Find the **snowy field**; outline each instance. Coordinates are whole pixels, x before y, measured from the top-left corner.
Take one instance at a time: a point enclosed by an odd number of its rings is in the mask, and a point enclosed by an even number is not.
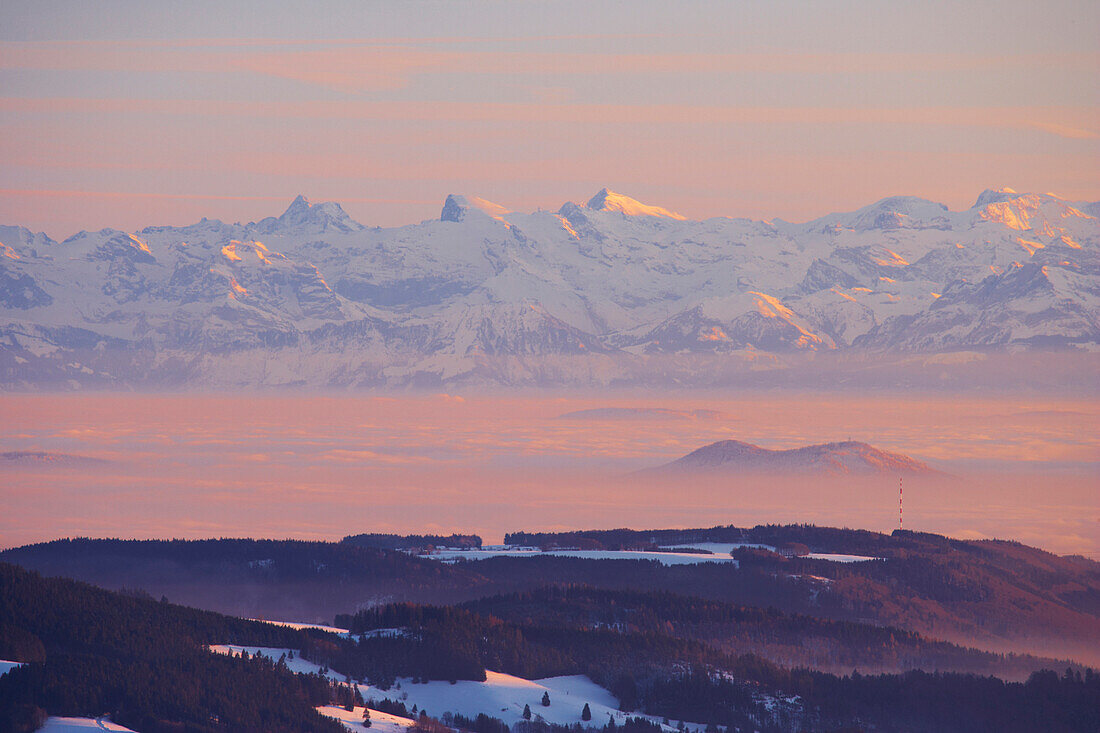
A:
[[[0,660],[0,675],[6,674],[10,670],[23,665],[19,662],[8,661],[4,660]]]
[[[547,555],[551,556],[601,560],[654,560],[666,566],[697,564],[712,562],[732,563],[736,566],[736,561],[729,554],[737,548],[755,548],[776,552],[776,548],[765,544],[743,543],[686,543],[669,546],[669,549],[685,548],[705,550],[712,554],[684,552],[593,550],[541,550],[532,547],[486,546],[479,550],[455,549],[443,548],[422,556],[446,563],[453,563],[463,560],[474,561],[497,557],[512,557],[527,558]],[[871,561],[880,558],[834,553],[810,553],[804,557],[843,563]]]
[[[130,729],[103,719],[60,717],[49,717],[43,727],[39,729],[37,733],[79,733],[85,731],[111,731],[127,733],[135,733]]]
[[[566,725],[581,723],[581,712],[586,703],[590,706],[592,726],[603,727],[611,716],[621,725],[628,717],[641,717],[660,725],[661,718],[633,713],[627,714],[617,709],[617,700],[610,692],[583,676],[569,676],[530,680],[488,670],[486,682],[458,681],[454,684],[443,680],[414,685],[408,678],[399,678],[391,689],[384,690],[365,684],[357,686],[364,699],[401,701],[410,711],[413,705],[436,719],[448,711],[473,718],[480,713],[503,720],[509,726],[521,721],[524,707],[530,706],[532,719]],[[286,653],[288,669],[300,673],[318,673],[321,667],[303,659],[295,652],[295,659],[289,659],[289,649],[215,645],[209,648],[216,653],[239,655],[243,650],[251,656],[258,654],[275,660]],[[357,713],[327,705],[320,712],[340,719],[352,730],[361,730],[362,708]],[[400,733],[397,728],[404,727],[403,718],[387,716],[388,726],[382,733]],[[386,714],[372,710],[372,733],[376,733],[378,721]],[[327,677],[345,683],[344,675],[330,671]],[[541,703],[544,694],[549,694],[551,705],[545,708]],[[706,725],[687,722],[688,728],[702,730]],[[672,725],[662,727],[671,733],[677,721],[671,721]]]
[[[874,557],[842,554],[824,553],[808,553],[805,557],[812,559],[825,560],[834,562],[845,563],[863,562],[882,559]]]
[[[515,557],[526,558],[542,556],[551,556],[601,560],[654,560],[666,566],[720,562],[737,564],[729,555],[664,552],[593,550],[553,550],[543,551],[533,548],[520,548],[488,546],[480,550],[439,550],[423,556],[428,558],[450,563],[466,560],[473,561],[497,557]]]
[[[740,548],[760,549],[772,552],[777,552],[776,547],[764,544],[746,543],[686,543],[670,546],[670,548],[690,548],[710,551],[716,555],[723,554],[728,555],[733,551]],[[845,563],[876,560],[882,558],[835,553],[807,553],[806,558]]]
[[[619,726],[629,717],[641,717],[660,725],[661,718],[635,713],[627,714],[617,709],[619,703],[610,692],[582,675],[529,680],[489,670],[485,682],[459,681],[453,684],[443,681],[414,684],[406,678],[398,680],[399,685],[385,691],[363,684],[359,689],[366,699],[396,698],[410,708],[414,705],[436,719],[447,711],[474,718],[479,712],[500,719],[510,726],[522,720],[524,707],[529,705],[533,719],[563,725],[582,723],[581,715],[585,704],[589,705],[592,716],[590,724],[601,728],[612,716]],[[544,694],[549,695],[550,705],[544,707],[541,703]],[[704,725],[690,723],[688,727],[703,729]],[[672,725],[663,727],[668,731],[675,730],[675,720]]]
[[[364,707],[355,707],[352,712],[338,706],[324,706],[317,709],[321,714],[341,721],[347,729],[360,733],[403,733],[416,722],[411,719],[393,715],[372,709],[370,713],[371,725],[369,729],[362,724]]]
[[[621,723],[624,715],[616,710],[617,702],[610,693],[584,677],[563,677],[532,681],[488,670],[486,682],[459,681],[452,685],[446,681],[435,681],[416,685],[406,680],[400,680],[401,687],[385,691],[369,686],[360,687],[366,699],[387,697],[400,700],[409,708],[414,704],[435,718],[447,711],[473,718],[481,713],[501,719],[510,725],[523,720],[524,706],[530,706],[533,720],[540,716],[547,722],[568,725],[581,722],[581,712],[587,702],[590,706],[594,723],[603,725],[613,713]],[[544,694],[549,694],[551,704],[548,708],[540,705]]]

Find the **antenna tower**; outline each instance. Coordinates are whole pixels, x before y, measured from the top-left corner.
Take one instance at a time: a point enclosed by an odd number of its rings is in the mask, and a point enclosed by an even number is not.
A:
[[[903,520],[903,481],[902,477],[899,477],[899,530],[904,529]]]

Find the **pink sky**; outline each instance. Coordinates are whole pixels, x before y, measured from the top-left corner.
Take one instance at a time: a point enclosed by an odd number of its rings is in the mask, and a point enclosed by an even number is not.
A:
[[[629,14],[609,3],[528,3],[394,4],[324,3],[306,16],[291,3],[196,7],[189,14],[127,1],[97,10],[12,0],[0,10],[0,223],[24,225],[63,238],[81,229],[191,223],[204,216],[242,222],[280,213],[296,194],[339,202],[364,225],[399,225],[437,216],[447,193],[466,192],[526,211],[586,199],[605,186],[697,218],[725,215],[805,220],[896,194],[919,195],[964,209],[988,186],[1056,193],[1071,200],[1100,200],[1100,48],[1093,32],[1100,22],[1096,4],[1067,1],[1037,7],[1008,1],[986,8],[933,4],[903,8],[859,1],[827,9],[804,4],[631,3]]]
[[[0,445],[6,450],[47,451],[102,459],[101,466],[0,466],[4,512],[0,517],[0,545],[8,546],[68,536],[173,537],[251,536],[335,539],[357,532],[475,531],[496,542],[506,531],[620,527],[651,528],[803,522],[891,531],[897,522],[897,478],[694,480],[674,485],[638,481],[624,473],[662,464],[718,439],[738,439],[777,449],[851,438],[910,455],[958,477],[950,483],[906,479],[906,527],[964,537],[1014,539],[1060,553],[1100,556],[1100,506],[1095,488],[1100,446],[1094,427],[1100,415],[1097,400],[1011,396],[799,394],[698,394],[667,395],[442,395],[415,397],[307,395],[0,395]],[[653,407],[717,412],[711,419],[580,420],[559,418],[564,413],[598,407]]]

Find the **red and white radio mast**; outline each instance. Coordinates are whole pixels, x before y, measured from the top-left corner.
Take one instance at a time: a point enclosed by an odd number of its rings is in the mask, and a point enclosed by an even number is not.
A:
[[[903,481],[902,477],[899,477],[899,530],[903,529]]]

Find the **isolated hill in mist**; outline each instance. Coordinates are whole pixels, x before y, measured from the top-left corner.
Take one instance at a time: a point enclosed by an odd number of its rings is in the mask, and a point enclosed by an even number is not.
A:
[[[651,470],[646,473],[669,475],[700,472],[737,473],[854,475],[897,474],[934,476],[941,474],[923,463],[902,454],[885,451],[865,443],[856,441],[835,442],[784,450],[769,449],[738,440],[723,440],[699,448],[677,460]]]

